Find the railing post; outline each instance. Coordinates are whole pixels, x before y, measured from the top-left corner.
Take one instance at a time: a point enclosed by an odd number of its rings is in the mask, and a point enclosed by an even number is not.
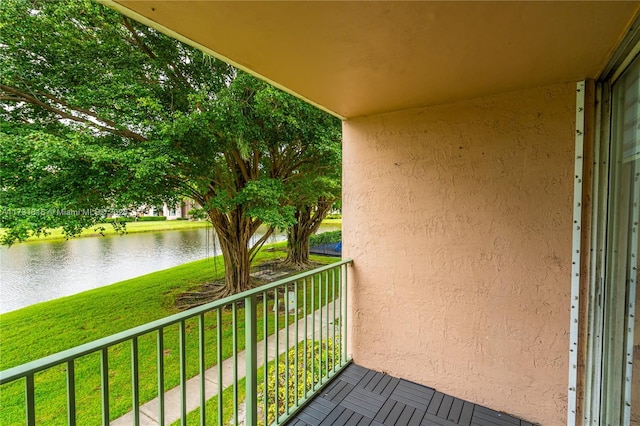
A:
[[[253,426],[257,424],[257,330],[256,310],[257,308],[257,296],[254,294],[245,298],[245,346],[246,368],[246,395],[245,399],[246,417],[246,425]],[[262,303],[266,303],[265,299]],[[266,359],[265,361],[265,369],[266,367]]]
[[[26,379],[25,388],[26,422],[27,426],[36,426],[35,415],[35,383],[33,374],[29,374],[24,378]]]

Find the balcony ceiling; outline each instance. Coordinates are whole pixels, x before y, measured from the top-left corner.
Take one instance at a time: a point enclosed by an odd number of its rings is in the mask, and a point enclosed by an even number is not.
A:
[[[514,90],[597,77],[640,7],[640,2],[328,2],[161,1],[154,0],[103,0],[111,7],[203,49],[343,118],[348,118],[447,102]]]

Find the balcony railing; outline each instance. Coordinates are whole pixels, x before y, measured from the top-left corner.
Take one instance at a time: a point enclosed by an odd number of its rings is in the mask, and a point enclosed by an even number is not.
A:
[[[347,344],[347,311],[348,259],[269,284],[240,294],[204,305],[0,372],[0,391],[21,395],[12,400],[11,408],[19,410],[19,423],[32,424],[86,424],[138,424],[150,418],[161,425],[174,422],[226,425],[230,417],[234,424],[282,424],[289,418],[332,377],[351,361]]]

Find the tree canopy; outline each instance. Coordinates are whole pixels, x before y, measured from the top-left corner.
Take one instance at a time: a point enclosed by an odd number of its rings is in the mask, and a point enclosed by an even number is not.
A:
[[[2,243],[10,244],[52,227],[63,226],[70,237],[93,225],[106,213],[169,202],[188,197],[200,203],[218,234],[225,262],[226,282],[221,295],[248,289],[250,260],[274,228],[286,229],[294,225],[300,206],[313,202],[309,187],[320,189],[317,193],[335,194],[335,181],[339,182],[340,144],[339,121],[309,105],[195,49],[88,0],[61,1],[5,0],[0,5],[0,69],[4,70],[0,88],[0,226],[6,228]],[[250,246],[251,238],[262,223],[270,228],[263,238]]]

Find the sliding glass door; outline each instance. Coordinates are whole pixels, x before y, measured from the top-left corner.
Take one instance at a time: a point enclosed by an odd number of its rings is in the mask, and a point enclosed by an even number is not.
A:
[[[640,426],[640,325],[635,314],[640,312],[636,307],[640,292],[637,292],[640,237],[639,227],[640,211],[640,57],[636,56],[611,85],[609,173],[607,191],[606,233],[602,276],[604,277],[601,326],[602,340],[600,407],[600,424],[614,426],[631,424]]]

